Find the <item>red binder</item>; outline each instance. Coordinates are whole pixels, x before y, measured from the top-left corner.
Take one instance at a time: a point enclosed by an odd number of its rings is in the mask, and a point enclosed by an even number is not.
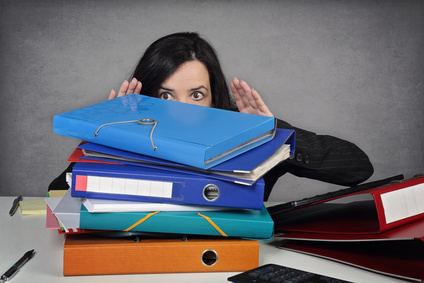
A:
[[[120,164],[122,163],[114,162],[101,161],[95,160],[86,159],[80,158],[84,156],[83,150],[77,147],[72,153],[68,159],[67,158],[67,162],[80,162],[97,163],[116,164]],[[87,142],[83,141],[78,145],[80,146],[85,143]]]
[[[339,197],[292,211],[280,215],[278,221],[275,221],[276,231],[281,232],[295,231],[300,232],[342,234],[377,234],[414,221],[424,217],[424,177],[417,177]]]
[[[398,240],[396,241],[409,240],[420,240],[424,241],[424,218],[420,219],[390,230],[385,231],[381,233],[373,234],[338,234],[320,233],[298,232],[295,231],[291,232],[286,232],[278,236],[279,238],[287,240],[319,241],[345,242],[349,242],[382,241],[391,241]]]
[[[319,257],[343,263],[382,274],[403,279],[416,281],[420,282],[424,280],[424,242],[417,239],[415,240],[383,241],[335,242],[307,241],[288,241],[279,246],[279,248]]]

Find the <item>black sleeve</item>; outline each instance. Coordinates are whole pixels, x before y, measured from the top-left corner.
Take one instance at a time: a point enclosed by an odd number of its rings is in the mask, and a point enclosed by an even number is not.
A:
[[[286,122],[277,119],[277,128],[293,129],[296,133],[295,153],[287,160],[281,163],[268,172],[264,177],[265,183],[265,200],[267,200],[272,189],[278,178],[288,172],[296,176],[314,179],[334,184],[346,186],[350,186],[358,184],[366,180],[373,174],[374,170],[372,165],[367,155],[353,143],[328,135],[318,135],[314,133],[294,127]]]

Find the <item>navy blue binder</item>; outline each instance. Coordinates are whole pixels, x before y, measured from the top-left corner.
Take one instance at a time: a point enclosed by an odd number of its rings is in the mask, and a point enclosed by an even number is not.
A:
[[[251,185],[259,179],[268,171],[277,164],[287,159],[290,155],[294,153],[295,145],[295,131],[286,129],[277,129],[274,138],[270,141],[244,153],[206,170],[197,168],[144,155],[134,153],[92,143],[86,143],[79,146],[78,148],[82,149],[85,155],[82,159],[110,162],[115,162],[132,165],[143,166],[165,170],[169,170],[186,174],[194,174],[208,177],[247,185]]]
[[[264,180],[260,179],[251,186],[247,186],[220,180],[189,174],[184,174],[140,166],[94,163],[78,163],[73,167],[71,193],[73,197],[109,199],[167,203],[173,203],[247,209],[263,209]]]

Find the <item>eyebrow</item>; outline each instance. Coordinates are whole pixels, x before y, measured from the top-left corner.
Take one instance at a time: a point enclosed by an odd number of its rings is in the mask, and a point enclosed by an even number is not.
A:
[[[208,88],[204,87],[206,86],[201,85],[195,88],[189,89],[191,91],[195,91],[203,88],[208,91],[209,91]],[[163,86],[161,86],[160,89],[167,91],[175,91],[172,89],[170,89]]]
[[[160,86],[160,89],[168,91],[174,91],[172,89],[166,88],[162,86]]]
[[[209,91],[208,88],[204,87],[206,86],[200,85],[199,87],[190,89],[192,91],[198,90],[202,88],[203,88],[208,91]]]

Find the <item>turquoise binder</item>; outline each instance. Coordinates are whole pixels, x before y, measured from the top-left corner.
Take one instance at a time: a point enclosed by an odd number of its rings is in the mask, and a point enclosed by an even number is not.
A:
[[[90,213],[82,204],[80,215],[80,228],[83,229],[148,232],[194,235],[222,236],[246,238],[261,240],[268,240],[272,238],[273,234],[274,223],[265,207],[261,210],[229,210],[219,211],[197,212],[188,211],[180,212],[171,211],[155,212],[124,212],[102,213]]]
[[[165,100],[134,94],[131,94],[53,116],[53,128],[55,133],[107,146],[205,169],[212,167],[271,140],[275,132],[275,118],[249,114]]]

